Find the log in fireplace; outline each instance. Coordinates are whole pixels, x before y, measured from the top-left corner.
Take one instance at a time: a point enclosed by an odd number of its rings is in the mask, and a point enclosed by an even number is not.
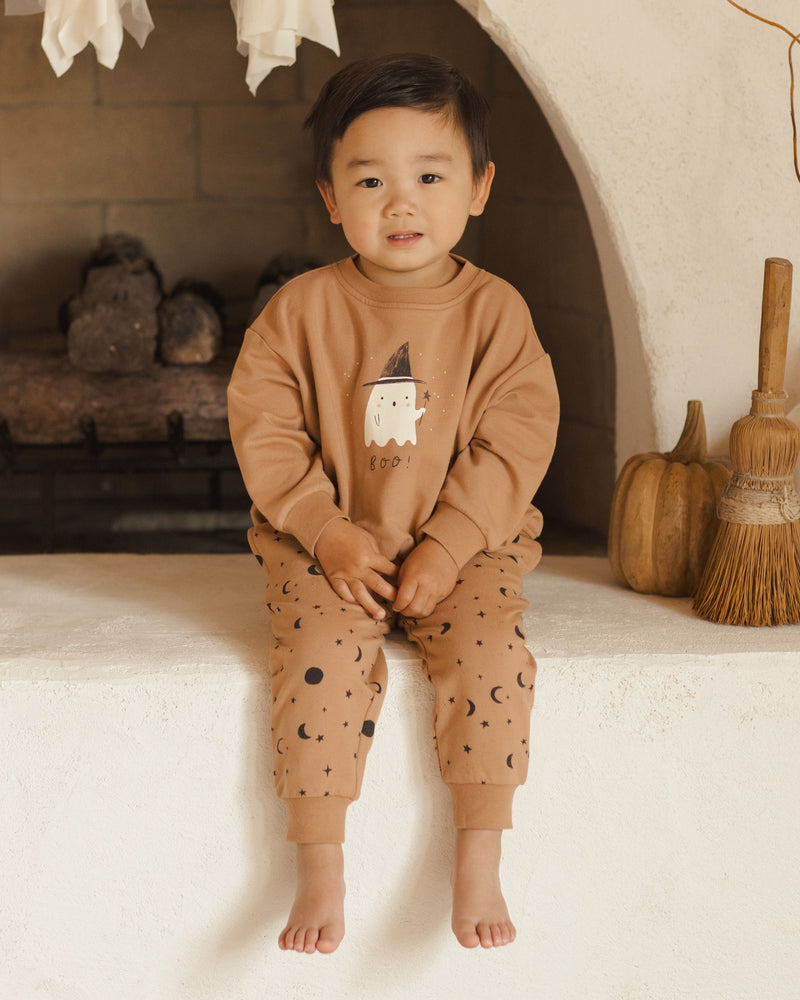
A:
[[[199,542],[197,536],[209,530],[219,536],[216,547],[242,549],[248,506],[227,432],[226,389],[237,346],[224,343],[220,298],[183,280],[169,297],[164,295],[160,273],[140,241],[124,234],[103,237],[84,270],[83,289],[62,308],[64,338],[43,350],[41,340],[33,350],[3,353],[0,366],[0,444],[3,471],[0,510],[5,506],[0,543],[3,551],[53,550],[78,548],[127,550],[208,548],[209,539]]]

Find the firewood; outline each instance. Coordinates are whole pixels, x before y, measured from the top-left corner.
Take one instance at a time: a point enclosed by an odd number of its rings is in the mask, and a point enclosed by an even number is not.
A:
[[[252,303],[248,322],[252,323],[258,316],[272,296],[286,283],[294,277],[303,273],[321,266],[321,261],[293,254],[287,252],[279,255],[273,259],[259,277],[256,287],[256,292]]]
[[[163,441],[167,435],[168,418],[173,411],[181,412],[186,440],[224,440],[228,438],[226,390],[236,353],[228,350],[209,365],[195,367],[156,366],[145,374],[93,374],[74,367],[65,353],[26,352],[0,353],[0,422],[6,418],[10,442],[22,445],[78,444],[86,441],[80,423],[85,416],[94,420],[99,443]]]
[[[83,289],[65,307],[69,357],[76,367],[93,372],[133,373],[150,369],[154,364],[158,331],[157,309],[162,297],[161,277],[139,241],[124,234],[103,237],[87,265]]]
[[[209,363],[219,354],[223,339],[223,328],[220,310],[221,299],[209,285],[185,280],[178,284],[169,297],[162,302],[159,311],[160,335],[160,356],[163,363],[180,365]]]
[[[68,337],[70,362],[78,368],[91,372],[135,373],[145,371],[154,365],[158,329],[157,316],[154,310],[146,310],[128,305],[101,302],[93,305],[91,309],[81,313],[70,324]]]

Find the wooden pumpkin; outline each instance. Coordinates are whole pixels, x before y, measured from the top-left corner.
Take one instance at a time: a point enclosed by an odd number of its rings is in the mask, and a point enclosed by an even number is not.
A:
[[[612,500],[609,536],[609,556],[613,573],[620,583],[640,592],[671,596],[692,596],[696,590],[719,524],[716,512],[719,498],[730,476],[730,469],[721,461],[708,459],[704,418],[701,401],[688,401],[685,425],[676,447],[668,453],[643,453],[631,457],[620,472]]]

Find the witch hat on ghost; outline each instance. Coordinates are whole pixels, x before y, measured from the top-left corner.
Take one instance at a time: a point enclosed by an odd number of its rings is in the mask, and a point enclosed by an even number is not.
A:
[[[395,352],[386,363],[379,379],[362,384],[366,386],[404,382],[424,383],[424,380],[413,378],[411,374],[409,355],[409,343],[405,342]]]

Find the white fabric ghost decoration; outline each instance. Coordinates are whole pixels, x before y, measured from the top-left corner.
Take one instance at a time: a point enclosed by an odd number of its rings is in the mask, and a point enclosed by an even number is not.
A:
[[[111,70],[116,64],[123,41],[123,29],[127,30],[142,48],[153,27],[153,22],[145,0],[30,0],[6,0],[5,11],[7,15],[23,15],[44,12],[42,36],[42,46],[57,76],[63,75],[71,66],[75,57],[90,43],[95,49],[98,62]]]
[[[248,59],[246,81],[251,93],[255,96],[258,86],[274,67],[293,65],[296,58],[295,52],[303,37],[330,48],[338,57],[340,50],[331,0],[270,0],[269,4],[261,0],[230,0],[236,22],[237,38],[237,51]]]
[[[76,55],[89,44],[94,45],[99,63],[110,69],[115,66],[122,46],[124,28],[132,35],[141,47],[154,26],[146,0],[5,0],[5,13],[9,15],[43,14],[42,46],[56,74],[60,76],[70,68]],[[248,59],[245,82],[254,96],[259,85],[274,67],[293,65],[301,38],[308,38],[340,54],[339,42],[332,8],[332,0],[229,0],[236,23],[237,51]],[[187,26],[191,17],[190,11],[186,16]]]

